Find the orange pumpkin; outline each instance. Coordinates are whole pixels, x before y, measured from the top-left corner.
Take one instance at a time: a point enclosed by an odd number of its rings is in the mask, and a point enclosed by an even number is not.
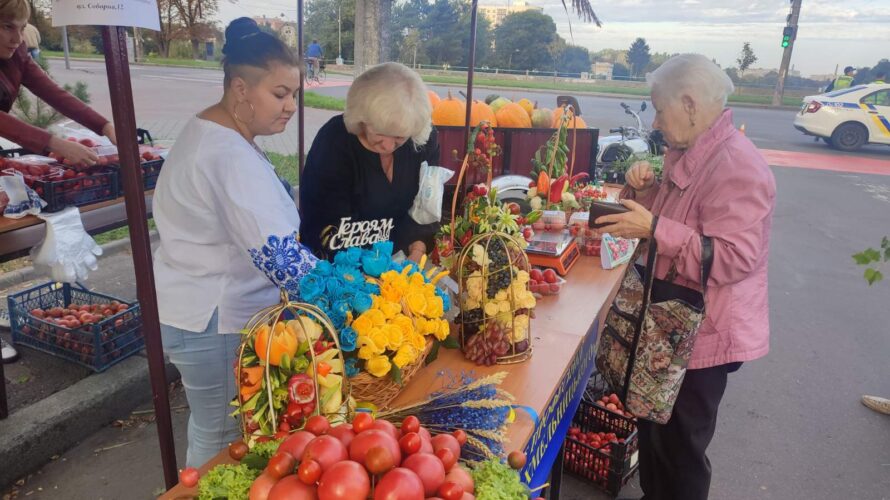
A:
[[[436,109],[435,108],[441,100],[437,93],[434,92],[430,90],[428,92],[428,96],[431,106],[432,109]]]
[[[517,102],[527,113],[531,118],[531,115],[536,106],[537,105],[525,97]]]
[[[575,117],[573,112],[569,109],[568,113],[571,118],[567,125],[568,129],[576,128],[580,129],[583,128],[587,128],[586,122],[580,117]],[[553,112],[552,128],[558,128],[560,127],[565,107],[558,107]]]
[[[465,103],[461,100],[454,98],[449,91],[447,97],[439,102],[432,111],[432,124],[438,126],[463,126],[465,123],[465,114],[466,112]]]
[[[531,120],[528,114],[523,107],[515,103],[510,103],[501,107],[496,113],[497,121],[500,127],[517,128],[531,128]]]
[[[470,126],[474,127],[483,121],[488,121],[492,127],[496,127],[498,123],[495,114],[490,107],[482,101],[474,100],[471,109]]]

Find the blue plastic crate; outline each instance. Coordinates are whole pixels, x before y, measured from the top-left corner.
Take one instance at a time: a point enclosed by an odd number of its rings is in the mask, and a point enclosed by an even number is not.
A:
[[[18,345],[24,345],[85,366],[97,372],[101,372],[141,350],[144,345],[140,308],[138,303],[129,303],[114,297],[71,286],[70,284],[50,282],[9,296],[8,303],[13,341]],[[45,317],[41,318],[31,313],[36,309],[44,310],[44,314],[54,308],[64,309],[73,304],[78,307],[109,304],[113,301],[127,306],[125,310],[114,312],[98,322],[74,328],[60,326]]]

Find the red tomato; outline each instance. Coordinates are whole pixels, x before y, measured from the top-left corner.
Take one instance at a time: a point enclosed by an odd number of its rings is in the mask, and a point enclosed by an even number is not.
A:
[[[275,440],[281,440],[287,437],[290,434],[286,431],[284,431],[278,430],[280,431],[276,432],[273,436]]]
[[[395,467],[394,459],[388,448],[383,446],[374,446],[368,450],[365,456],[365,466],[370,473],[376,475],[382,475]]]
[[[422,440],[417,433],[412,432],[404,435],[402,437],[399,441],[401,451],[406,455],[411,455],[417,453],[421,449]]]
[[[420,478],[411,470],[404,468],[396,468],[384,475],[376,487],[374,495],[374,500],[422,500],[425,498],[424,493],[424,487]]]
[[[277,479],[293,473],[296,465],[296,460],[290,453],[279,451],[271,458],[264,472]]]
[[[403,461],[402,467],[412,470],[421,480],[424,486],[424,491],[426,496],[431,496],[435,495],[440,486],[445,482],[445,476],[446,472],[442,461],[435,456],[427,454],[413,454]]]
[[[418,433],[421,437],[422,438],[427,441],[431,441],[432,440],[432,436],[428,429],[424,427],[420,427]]]
[[[323,474],[318,486],[318,496],[324,500],[364,500],[368,497],[371,487],[370,479],[364,468],[356,462],[350,461],[343,461],[334,465]]]
[[[370,449],[376,446],[381,446],[388,449],[393,458],[394,464],[401,464],[402,457],[398,441],[385,431],[375,429],[371,429],[360,433],[354,438],[349,447],[349,455],[352,460],[367,467],[365,460],[366,455]]]
[[[440,460],[444,467],[445,471],[449,471],[453,468],[457,461],[457,459],[451,451],[451,450],[446,448],[442,448],[435,453],[435,456]]]
[[[434,454],[434,450],[430,440],[426,439],[421,436],[421,447],[418,453]]]
[[[379,419],[374,421],[373,428],[381,430],[386,432],[393,436],[394,439],[398,441],[401,436],[401,434],[394,424],[388,421]]]
[[[279,480],[271,489],[268,494],[267,500],[315,500],[319,499],[314,486],[307,485],[301,482],[297,476],[292,475]],[[254,500],[252,496],[250,500]]]
[[[374,420],[373,416],[371,414],[362,412],[363,413],[357,413],[352,423],[353,429],[356,434],[359,434],[367,430],[373,428]]]
[[[464,492],[463,488],[459,485],[453,482],[444,482],[438,490],[438,494],[445,500],[460,500],[463,496]]]
[[[323,472],[336,463],[348,459],[348,455],[347,450],[340,440],[334,437],[323,435],[315,438],[307,444],[302,457],[303,461],[312,459],[317,461],[321,467]]]
[[[278,452],[286,452],[295,457],[302,457],[308,443],[316,438],[316,436],[306,431],[299,431],[290,435],[286,440],[282,442],[278,449]]]
[[[190,488],[196,486],[199,480],[199,473],[197,469],[193,467],[188,467],[188,468],[181,470],[179,474],[179,481],[184,487]]]
[[[304,428],[307,431],[318,436],[326,434],[330,429],[330,424],[326,417],[319,415],[315,415],[308,419]]]
[[[467,435],[465,431],[464,431],[460,429],[453,431],[452,434],[457,440],[460,446],[463,447],[466,443],[467,439]]]
[[[412,415],[405,418],[402,423],[401,430],[401,434],[415,433],[419,432],[420,426],[420,422],[417,417]]]
[[[614,394],[609,395],[608,400],[609,398],[609,402],[614,404],[617,405],[620,403],[620,400],[617,394],[612,393]]]
[[[458,465],[452,468],[446,475],[446,482],[450,481],[459,485],[463,488],[465,493],[474,494],[475,489],[472,477],[464,468]]]
[[[254,481],[249,491],[249,500],[268,500],[271,491],[278,481],[279,480],[264,472]]]
[[[302,482],[308,485],[314,485],[320,478],[322,474],[321,466],[314,460],[306,460],[301,463],[297,471],[297,475]]]
[[[438,452],[441,448],[447,448],[451,451],[458,460],[461,454],[460,445],[456,438],[449,434],[438,434],[432,438],[431,444],[432,443],[434,451]]]
[[[337,438],[348,448],[355,436],[356,435],[351,424],[344,424],[346,423],[333,427],[329,430],[327,434]]]

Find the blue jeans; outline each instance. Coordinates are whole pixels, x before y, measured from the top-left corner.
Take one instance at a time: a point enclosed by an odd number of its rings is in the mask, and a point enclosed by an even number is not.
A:
[[[240,431],[237,419],[228,415],[235,409],[229,403],[236,397],[233,366],[237,357],[236,351],[241,339],[239,334],[221,334],[217,332],[218,316],[215,312],[204,332],[192,332],[161,324],[161,329],[164,352],[179,371],[191,412],[188,425],[188,446],[186,464],[192,467],[200,467],[228,445],[240,437]]]

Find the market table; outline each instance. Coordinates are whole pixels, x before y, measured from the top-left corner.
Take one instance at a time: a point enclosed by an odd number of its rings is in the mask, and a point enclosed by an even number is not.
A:
[[[45,235],[45,224],[43,220],[35,216],[27,216],[20,219],[11,219],[0,216],[0,262],[5,262],[26,255],[32,247],[38,244]],[[84,226],[88,233],[95,234],[127,225],[127,218],[124,197],[80,207]],[[145,192],[146,213],[150,216],[153,190]]]
[[[601,269],[599,257],[582,257],[568,275],[559,295],[539,299],[531,325],[534,351],[530,360],[519,364],[481,367],[467,361],[458,350],[441,351],[438,359],[415,375],[392,405],[397,408],[420,400],[443,385],[443,373],[459,374],[463,371],[473,371],[477,377],[505,370],[509,374],[500,387],[512,394],[521,410],[516,412],[516,419],[508,428],[505,450],[524,449],[529,461],[521,473],[523,482],[534,488],[545,484],[554,470],[551,498],[558,498],[561,446],[594,366],[595,341],[605,314],[623,275],[624,266],[608,271]],[[166,499],[192,498],[198,490],[177,485],[159,498]],[[198,470],[202,475],[215,465],[234,462],[225,449]]]

